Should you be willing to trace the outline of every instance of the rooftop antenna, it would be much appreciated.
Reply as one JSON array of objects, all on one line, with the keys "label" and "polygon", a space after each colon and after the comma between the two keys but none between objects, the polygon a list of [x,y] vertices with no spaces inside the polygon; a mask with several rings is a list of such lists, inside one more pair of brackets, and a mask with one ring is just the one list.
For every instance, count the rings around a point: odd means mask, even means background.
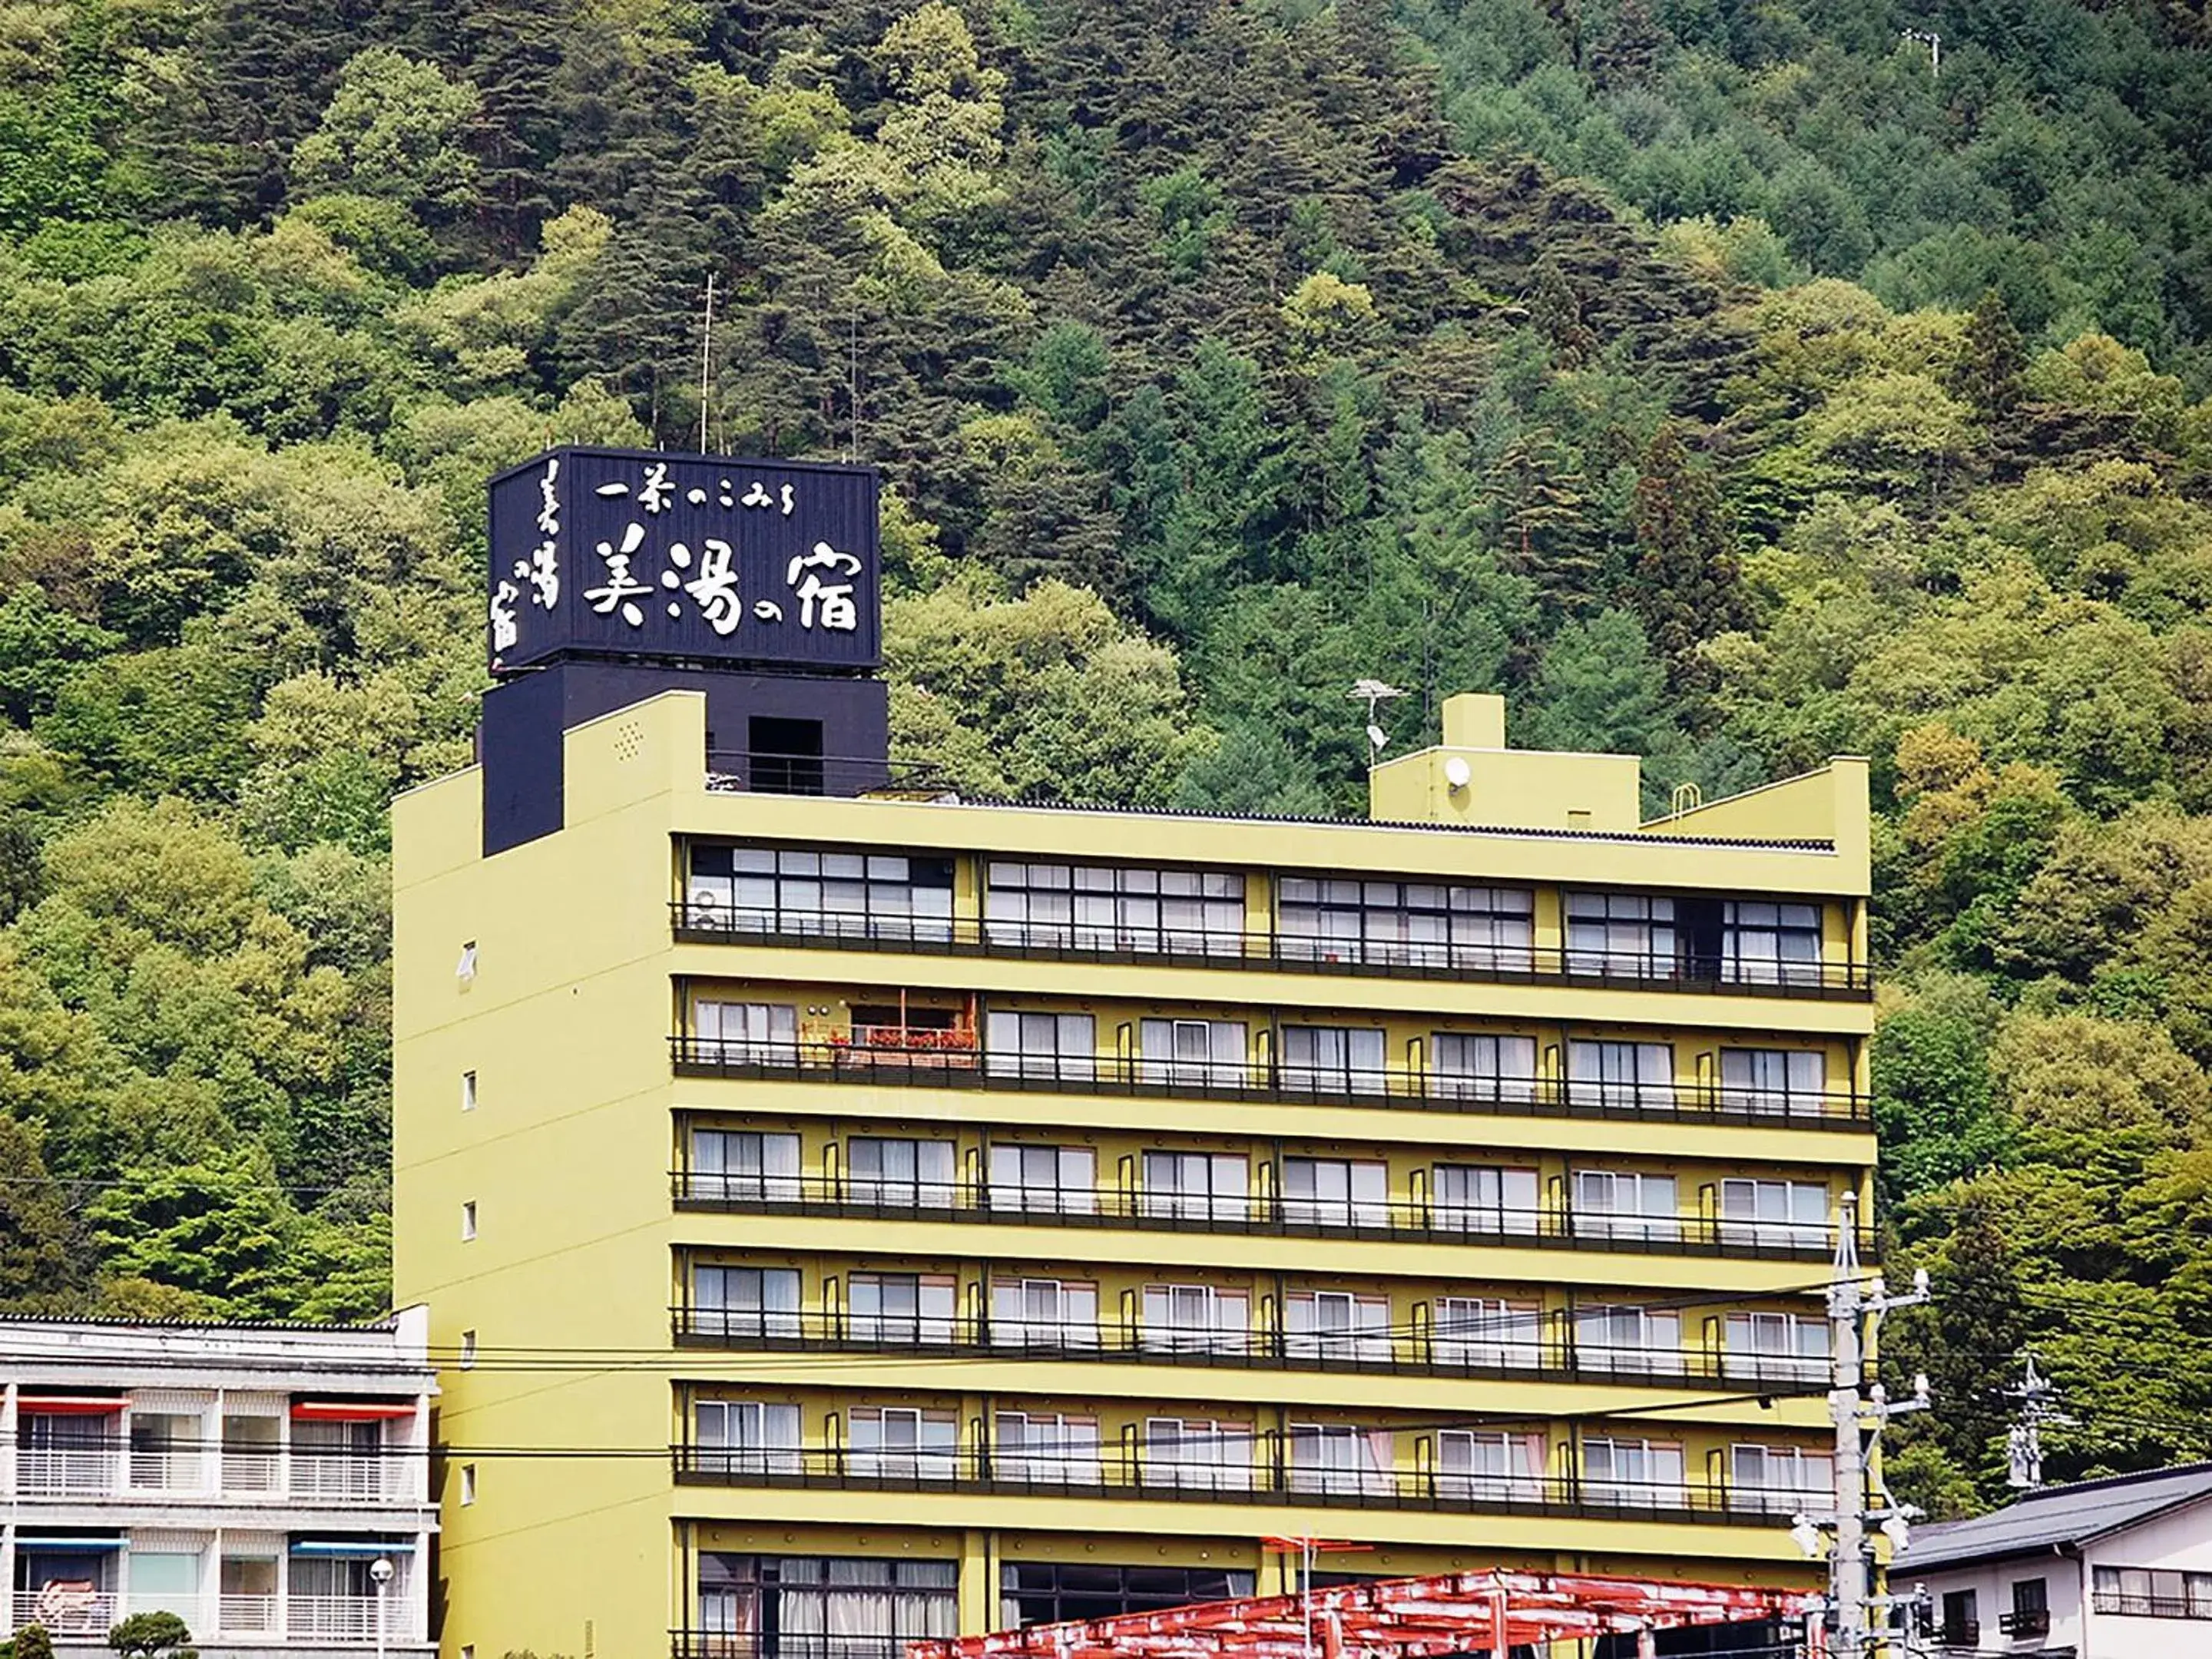
[{"label": "rooftop antenna", "polygon": [[1930,52],[1931,78],[1940,79],[1942,36],[1938,31],[1906,28],[1900,31],[1900,37],[1905,40],[1925,44]]},{"label": "rooftop antenna", "polygon": [[2008,1432],[2008,1486],[2019,1490],[2035,1491],[2044,1485],[2040,1431],[2044,1426],[2072,1426],[2074,1419],[2057,1409],[2057,1389],[2038,1372],[2032,1349],[2026,1353],[2026,1376],[2021,1386],[2006,1390],[2006,1397],[2021,1402],[2018,1417]]},{"label": "rooftop antenna", "polygon": [[1367,705],[1366,736],[1370,747],[1370,769],[1376,763],[1389,738],[1378,724],[1378,708],[1383,702],[1405,697],[1407,692],[1373,678],[1364,678],[1355,682],[1349,694],[1354,701],[1364,700]]},{"label": "rooftop antenna", "polygon": [[702,455],[710,453],[708,441],[709,387],[714,276],[710,270],[706,282],[700,392],[700,424],[699,451]]}]

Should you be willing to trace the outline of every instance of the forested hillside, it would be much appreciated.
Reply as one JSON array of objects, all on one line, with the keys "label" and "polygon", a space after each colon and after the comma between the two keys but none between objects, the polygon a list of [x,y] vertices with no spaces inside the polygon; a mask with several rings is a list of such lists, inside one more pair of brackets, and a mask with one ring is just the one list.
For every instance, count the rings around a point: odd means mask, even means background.
[{"label": "forested hillside", "polygon": [[362,1316],[386,1295],[388,795],[464,761],[481,685],[482,478],[552,441],[696,442],[703,283],[720,294],[705,417],[714,447],[874,460],[887,471],[896,740],[982,790],[1301,811],[1358,806],[1357,675],[1408,687],[1393,730],[1413,742],[1451,690],[1503,688],[1523,742],[1644,751],[1656,795],[1688,779],[1714,793],[1855,750],[1875,757],[1885,986],[1875,1065],[1894,1259],[1935,1267],[1943,1298],[1893,1332],[1893,1355],[1930,1370],[1945,1402],[1896,1461],[1900,1486],[1949,1510],[2001,1491],[2002,1385],[2032,1340],[2079,1422],[2053,1442],[2060,1474],[2212,1452],[2212,27],[2185,0],[14,0],[0,32],[0,1307],[176,1314]]}]

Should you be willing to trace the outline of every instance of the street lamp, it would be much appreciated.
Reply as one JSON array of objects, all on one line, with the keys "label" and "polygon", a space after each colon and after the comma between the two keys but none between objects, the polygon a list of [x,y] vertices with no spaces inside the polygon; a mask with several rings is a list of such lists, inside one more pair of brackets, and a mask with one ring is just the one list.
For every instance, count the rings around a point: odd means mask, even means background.
[{"label": "street lamp", "polygon": [[385,1659],[385,1597],[387,1588],[394,1576],[394,1565],[389,1559],[380,1556],[370,1564],[369,1574],[375,1587],[375,1650],[377,1659]]}]

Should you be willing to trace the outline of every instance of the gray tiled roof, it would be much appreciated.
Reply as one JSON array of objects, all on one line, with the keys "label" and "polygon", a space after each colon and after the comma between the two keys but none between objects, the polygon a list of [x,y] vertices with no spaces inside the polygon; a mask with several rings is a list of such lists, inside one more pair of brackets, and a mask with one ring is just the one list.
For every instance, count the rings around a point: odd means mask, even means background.
[{"label": "gray tiled roof", "polygon": [[2050,1487],[2027,1494],[2007,1507],[1971,1520],[1916,1527],[1907,1549],[1897,1559],[1892,1571],[1899,1573],[1929,1571],[1942,1566],[2046,1551],[2056,1546],[2081,1544],[2212,1495],[2212,1462]]}]

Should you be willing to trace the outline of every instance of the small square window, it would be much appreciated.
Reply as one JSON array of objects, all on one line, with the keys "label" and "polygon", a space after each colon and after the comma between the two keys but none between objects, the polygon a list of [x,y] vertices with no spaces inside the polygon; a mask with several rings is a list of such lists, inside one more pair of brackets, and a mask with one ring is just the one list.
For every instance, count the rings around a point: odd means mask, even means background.
[{"label": "small square window", "polygon": [[460,1109],[464,1112],[472,1112],[477,1108],[477,1073],[471,1069],[461,1073],[460,1093]]},{"label": "small square window", "polygon": [[459,1355],[459,1367],[464,1370],[474,1369],[477,1361],[477,1337],[476,1330],[470,1329],[461,1332]]},{"label": "small square window", "polygon": [[474,1240],[477,1234],[477,1207],[476,1200],[465,1200],[461,1207],[461,1237],[465,1242]]},{"label": "small square window", "polygon": [[477,1467],[473,1464],[465,1464],[460,1467],[459,1503],[464,1506],[473,1504],[477,1497]]},{"label": "small square window", "polygon": [[476,1650],[474,1644],[462,1644],[459,1650],[460,1659],[475,1659]]},{"label": "small square window", "polygon": [[477,961],[477,945],[476,941],[471,940],[462,945],[456,969],[457,980],[464,986],[471,984],[476,975]]}]

